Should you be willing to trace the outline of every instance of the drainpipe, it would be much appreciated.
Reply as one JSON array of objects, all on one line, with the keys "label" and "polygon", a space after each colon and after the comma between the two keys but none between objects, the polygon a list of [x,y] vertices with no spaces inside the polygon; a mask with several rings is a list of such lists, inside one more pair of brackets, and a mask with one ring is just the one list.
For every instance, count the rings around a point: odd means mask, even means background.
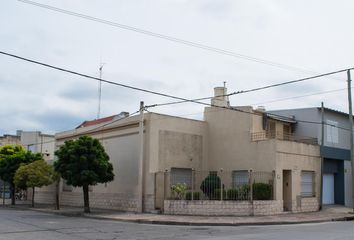
[{"label": "drainpipe", "polygon": [[350,150],[351,154],[352,178],[352,201],[353,213],[354,211],[354,189],[353,191],[354,183],[354,158],[353,156],[354,152],[354,148],[353,143],[354,145],[353,134],[353,121],[352,106],[351,87],[351,79],[350,70],[347,70],[348,86],[348,96],[349,114],[349,121],[350,127],[349,125],[350,133]]},{"label": "drainpipe", "polygon": [[322,153],[322,152],[324,145],[324,105],[322,101],[321,104],[321,144],[320,153],[321,157],[320,170],[320,178],[321,176],[320,183],[320,210],[322,210],[323,206],[323,181],[324,163],[324,157]]}]

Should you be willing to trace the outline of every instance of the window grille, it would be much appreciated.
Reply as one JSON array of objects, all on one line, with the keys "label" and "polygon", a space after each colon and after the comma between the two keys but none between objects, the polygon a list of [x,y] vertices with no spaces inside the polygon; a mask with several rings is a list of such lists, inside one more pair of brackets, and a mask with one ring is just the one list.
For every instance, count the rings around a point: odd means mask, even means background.
[{"label": "window grille", "polygon": [[242,171],[233,171],[232,177],[233,181],[233,187],[236,188],[237,188],[243,185],[248,184],[249,184],[249,175],[248,171],[244,170]]},{"label": "window grille", "polygon": [[191,169],[179,168],[172,168],[171,171],[171,185],[175,185],[179,183],[184,183],[186,184],[188,189],[191,189],[192,185],[192,171]]},{"label": "window grille", "polygon": [[302,171],[301,174],[301,196],[306,197],[313,197],[315,196],[314,178],[315,173],[312,171]]}]

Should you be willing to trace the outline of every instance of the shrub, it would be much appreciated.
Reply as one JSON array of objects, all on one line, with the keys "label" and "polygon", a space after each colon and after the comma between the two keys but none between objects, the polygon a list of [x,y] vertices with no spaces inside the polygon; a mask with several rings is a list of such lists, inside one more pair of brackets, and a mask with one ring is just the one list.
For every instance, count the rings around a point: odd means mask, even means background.
[{"label": "shrub", "polygon": [[245,184],[241,186],[240,186],[238,190],[239,191],[238,194],[237,200],[249,200],[250,198],[250,186],[249,184]]},{"label": "shrub", "polygon": [[[221,189],[219,188],[220,189],[215,189],[214,195],[212,196],[211,200],[221,200]],[[223,200],[226,200],[226,190],[223,190]]]},{"label": "shrub", "polygon": [[[193,200],[200,200],[200,193],[198,192],[193,192]],[[192,192],[187,192],[186,195],[186,200],[192,200]]]},{"label": "shrub", "polygon": [[256,200],[271,200],[272,198],[272,188],[271,184],[261,183],[254,183],[253,186],[253,199]]},{"label": "shrub", "polygon": [[178,183],[176,184],[171,186],[171,195],[172,199],[175,199],[180,200],[184,199],[187,188],[187,185],[184,183]]},{"label": "shrub", "polygon": [[206,177],[201,184],[200,188],[203,192],[209,199],[213,199],[216,197],[215,190],[220,188],[221,181],[219,176],[215,175],[210,175]]},{"label": "shrub", "polygon": [[229,200],[238,200],[238,198],[239,190],[234,188],[230,189],[228,189],[226,195],[227,196],[226,199]]}]

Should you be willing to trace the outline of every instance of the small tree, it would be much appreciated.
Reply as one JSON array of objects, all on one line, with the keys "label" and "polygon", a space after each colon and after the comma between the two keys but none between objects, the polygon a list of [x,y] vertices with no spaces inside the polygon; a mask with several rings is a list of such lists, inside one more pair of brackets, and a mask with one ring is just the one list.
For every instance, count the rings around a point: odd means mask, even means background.
[{"label": "small tree", "polygon": [[15,206],[15,191],[14,176],[17,170],[21,164],[26,164],[38,160],[42,159],[42,155],[38,153],[36,155],[30,151],[25,150],[22,146],[18,145],[6,145],[0,148],[0,178],[10,184],[11,198],[11,204]]},{"label": "small tree", "polygon": [[84,212],[88,213],[90,212],[89,201],[89,186],[99,183],[105,183],[114,180],[113,166],[109,161],[109,157],[106,153],[103,147],[97,139],[94,139],[88,136],[83,136],[76,140],[65,141],[64,145],[59,148],[54,154],[59,158],[54,164],[55,170],[60,173],[62,178],[66,180],[67,184],[83,188],[84,200]]},{"label": "small tree", "polygon": [[52,166],[51,166],[43,160],[38,160],[29,164],[20,166],[16,172],[14,178],[14,182],[17,187],[23,189],[32,188],[33,192],[32,197],[32,207],[34,207],[35,187],[40,187],[49,185],[53,182],[54,178],[54,170]]}]

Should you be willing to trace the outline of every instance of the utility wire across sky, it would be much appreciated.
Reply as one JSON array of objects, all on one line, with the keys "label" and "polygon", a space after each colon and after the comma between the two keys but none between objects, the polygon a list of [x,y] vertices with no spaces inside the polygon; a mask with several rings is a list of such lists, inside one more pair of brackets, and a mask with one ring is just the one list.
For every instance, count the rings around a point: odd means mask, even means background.
[{"label": "utility wire across sky", "polygon": [[[59,67],[45,63],[26,58],[16,55],[1,51],[0,50],[0,54],[19,59],[28,62],[50,68],[60,71],[65,72],[98,81],[101,81],[110,84],[134,90],[152,94],[175,99],[179,100],[183,102],[190,102],[206,106],[214,107],[222,109],[226,109],[244,113],[247,114],[251,114],[255,115],[259,113],[245,111],[237,108],[230,107],[218,106],[211,104],[205,103],[198,100],[192,99],[188,99],[172,95],[154,91],[119,83],[113,81],[102,79],[85,74],[70,70]],[[266,86],[243,91],[236,92],[225,95],[228,96],[239,93],[244,93],[253,91],[257,91],[269,88],[274,87],[282,86],[287,84],[291,84],[316,78],[318,78],[347,71],[349,70],[353,70],[354,68],[349,68],[340,70],[304,78]],[[145,107],[148,108],[155,107],[173,104],[177,104],[175,102],[173,103],[155,104]],[[315,122],[304,120],[298,120],[295,121],[306,123],[319,124],[323,124],[320,122]],[[271,115],[283,118],[288,118],[290,117],[274,114]]]},{"label": "utility wire across sky", "polygon": [[317,74],[315,71],[309,70],[280,63],[275,62],[260,58],[253,57],[232,51],[214,47],[204,44],[196,42],[174,37],[167,35],[131,26],[107,20],[102,19],[87,15],[48,5],[28,0],[17,0],[20,2],[34,6],[53,11],[72,16],[103,24],[109,25],[118,28],[157,38],[196,48],[232,57],[263,64],[270,66],[288,70],[295,72],[299,72],[309,74]]},{"label": "utility wire across sky", "polygon": [[[107,126],[112,124],[123,120],[129,117],[131,117],[135,115],[141,111],[139,110],[135,112],[130,114],[127,116],[122,117],[102,125],[100,125],[92,129],[90,129],[86,131],[80,132],[79,135],[89,134],[94,132],[99,129],[102,129]],[[56,142],[55,138],[54,140],[47,141],[43,142],[38,142],[23,144],[21,145],[29,147],[30,146],[41,145],[43,144]],[[71,135],[73,136],[71,137],[75,136],[79,136],[75,133]]]},{"label": "utility wire across sky", "polygon": [[[344,69],[327,73],[315,75],[316,76],[307,77],[295,80],[274,84],[256,88],[245,90],[234,92],[228,94],[216,96],[217,97],[230,96],[240,94],[248,93],[267,89],[281,86],[310,80],[327,76],[347,71],[352,69],[354,68],[350,68],[348,69]],[[176,101],[174,102],[170,102],[166,103],[156,104],[156,106],[161,106],[177,104],[184,103],[188,101]],[[191,100],[197,101],[208,100],[214,97],[208,96],[210,97],[197,98]]]},{"label": "utility wire across sky", "polygon": [[[102,82],[130,89],[147,93],[160,96],[174,99],[180,101],[174,102],[158,104],[150,105],[153,106],[159,106],[170,105],[179,103],[190,102],[200,104],[202,105],[213,106],[210,104],[199,101],[202,100],[211,99],[212,97],[199,98],[193,99],[189,99],[168,94],[137,87],[108,80],[101,78],[99,78],[82,73],[72,70],[67,69],[38,61],[17,55],[2,51],[0,51],[0,54],[19,59],[24,61],[43,66],[49,68],[64,72]],[[348,70],[353,70],[354,68],[346,68],[348,69],[343,69],[331,72],[321,74],[309,77],[284,82],[251,89],[239,91],[224,95],[219,96],[230,96],[238,94],[247,93],[286,85],[310,80],[339,73],[344,72]]]}]

